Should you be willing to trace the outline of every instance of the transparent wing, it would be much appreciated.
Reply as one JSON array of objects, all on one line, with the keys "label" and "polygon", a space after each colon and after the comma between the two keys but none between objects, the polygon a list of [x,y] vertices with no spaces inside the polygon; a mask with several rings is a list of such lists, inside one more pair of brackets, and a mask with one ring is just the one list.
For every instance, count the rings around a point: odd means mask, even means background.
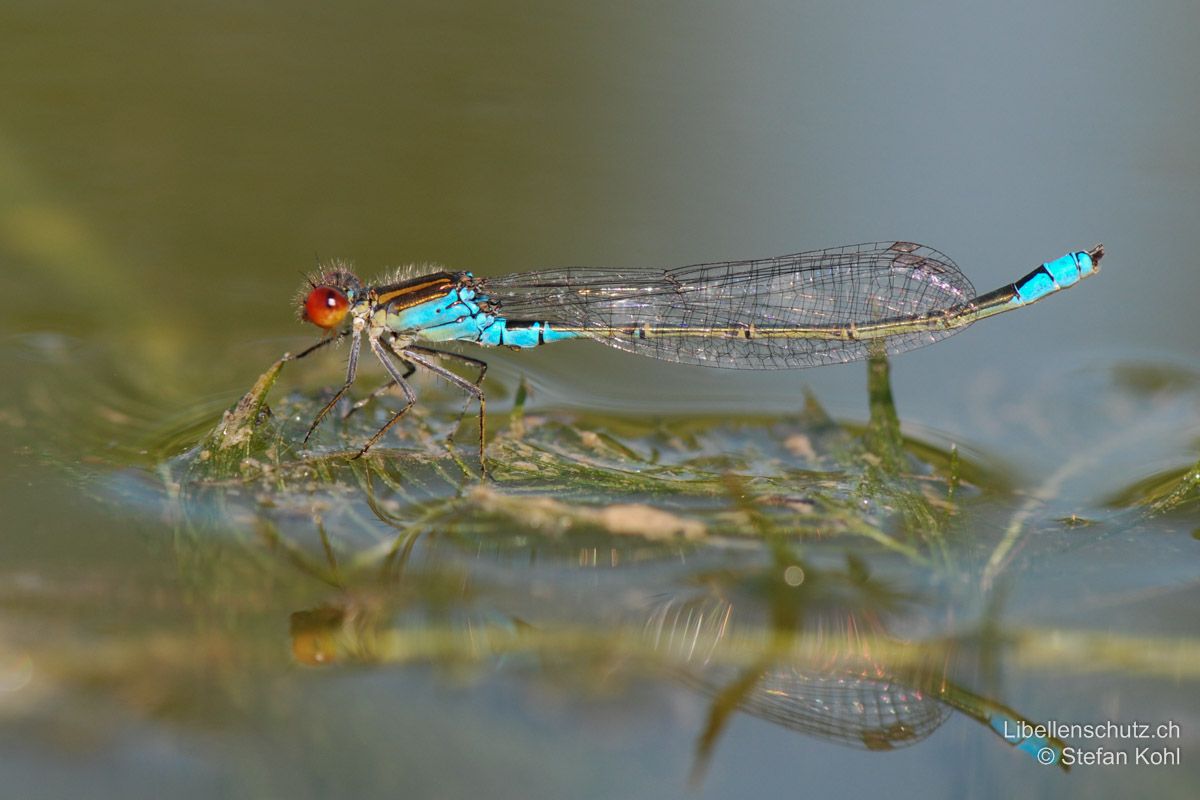
[{"label": "transparent wing", "polygon": [[[878,750],[900,748],[926,738],[949,717],[950,709],[932,696],[895,680],[869,660],[849,654],[829,658],[827,666],[803,668],[785,663],[765,664],[752,682],[746,682],[747,670],[710,657],[719,647],[737,647],[724,641],[739,641],[731,634],[737,624],[732,605],[724,599],[703,596],[692,598],[668,598],[656,605],[643,627],[648,642],[665,657],[678,664],[681,679],[709,696],[723,700],[735,699],[738,709],[798,732],[855,747]],[[743,688],[736,696],[728,693],[729,687]],[[741,639],[743,647],[756,639]]]},{"label": "transparent wing", "polygon": [[[938,251],[912,243],[895,241],[853,245],[757,260],[711,263],[671,269],[623,269],[567,268],[481,279],[479,288],[501,315],[511,320],[543,321],[562,327],[577,327],[590,337],[617,348],[670,361],[722,367],[752,369],[797,368],[862,359],[868,355],[867,342],[797,337],[746,337],[744,331],[858,325],[925,314],[968,302],[975,290],[953,261]],[[886,339],[886,352],[896,353],[926,345],[953,334],[953,329],[901,334]]]}]

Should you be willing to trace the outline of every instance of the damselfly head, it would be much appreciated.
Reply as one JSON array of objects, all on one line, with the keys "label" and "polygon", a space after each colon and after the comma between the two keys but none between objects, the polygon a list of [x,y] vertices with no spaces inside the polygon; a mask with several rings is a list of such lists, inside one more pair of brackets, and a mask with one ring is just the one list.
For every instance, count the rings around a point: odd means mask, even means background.
[{"label": "damselfly head", "polygon": [[361,281],[340,262],[334,262],[329,268],[309,276],[299,295],[299,315],[302,320],[310,322],[323,329],[330,330],[338,326],[345,318],[351,306],[362,289]]}]

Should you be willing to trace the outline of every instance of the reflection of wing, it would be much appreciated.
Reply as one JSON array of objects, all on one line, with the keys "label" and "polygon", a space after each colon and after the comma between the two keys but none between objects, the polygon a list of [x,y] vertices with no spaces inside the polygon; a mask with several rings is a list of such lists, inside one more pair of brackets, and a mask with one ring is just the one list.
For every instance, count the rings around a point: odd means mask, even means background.
[{"label": "reflection of wing", "polygon": [[[738,704],[745,712],[798,732],[847,745],[874,750],[888,750],[913,744],[929,736],[949,716],[949,710],[935,699],[915,690],[863,672],[832,670],[825,673],[781,669],[764,673]],[[724,677],[707,671],[690,683],[709,693],[719,691],[729,682],[737,679],[736,673],[728,670]]]},{"label": "reflection of wing", "polygon": [[909,745],[927,737],[949,716],[949,709],[935,697],[900,684],[863,658],[832,658],[828,668],[802,669],[780,664],[767,664],[754,680],[746,681],[743,671],[710,658],[733,629],[732,605],[714,596],[688,600],[670,599],[656,608],[644,627],[656,649],[682,662],[682,680],[709,695],[719,696],[743,681],[741,695],[734,698],[739,709],[798,732],[847,745],[875,750],[885,750]]},{"label": "reflection of wing", "polygon": [[747,639],[762,652],[747,660],[755,665],[738,669],[726,659],[713,658],[719,648],[746,646],[734,635],[733,605],[721,597],[706,595],[689,597],[669,597],[655,607],[643,630],[655,648],[680,666],[679,673],[685,682],[715,699],[710,728],[702,741],[701,756],[705,758],[731,705],[750,714],[804,734],[846,745],[874,750],[886,750],[911,745],[929,736],[955,710],[980,722],[1011,745],[1045,764],[1056,764],[1067,770],[1062,758],[1066,744],[1057,738],[1038,736],[1036,724],[1003,705],[954,685],[944,674],[926,675],[899,681],[884,664],[875,663],[862,653],[833,650],[819,667],[789,665],[781,654],[775,658],[769,631],[761,631],[759,640]]},{"label": "reflection of wing", "polygon": [[[758,260],[713,263],[663,270],[568,268],[482,279],[480,292],[510,320],[548,321],[553,325],[580,329],[587,335],[615,348],[677,362],[746,369],[794,368],[858,360],[868,356],[867,342],[768,335],[773,330],[804,328],[842,328],[944,310],[973,299],[973,286],[949,258],[933,249],[900,241],[847,246]],[[945,329],[895,335],[886,340],[887,353],[896,353],[931,343],[955,332]],[[722,331],[714,335],[696,335],[707,330]]]}]

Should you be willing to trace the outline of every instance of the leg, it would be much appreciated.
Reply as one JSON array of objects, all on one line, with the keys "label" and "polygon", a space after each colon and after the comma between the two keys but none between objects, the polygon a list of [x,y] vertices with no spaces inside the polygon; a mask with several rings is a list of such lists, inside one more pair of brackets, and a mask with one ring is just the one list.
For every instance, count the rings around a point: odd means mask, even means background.
[{"label": "leg", "polygon": [[[357,401],[350,408],[343,416],[343,420],[347,419],[358,410],[366,406],[376,398],[388,391],[398,384],[393,380],[373,391],[368,396]],[[401,362],[406,368],[402,376],[405,380],[414,373],[416,368],[412,363],[400,358]]]},{"label": "leg", "polygon": [[[478,374],[473,382],[476,387],[481,386],[488,367],[487,363],[481,360],[454,352],[438,350],[417,345],[410,345],[408,349],[433,357],[462,362],[478,369]],[[470,401],[469,397],[456,423],[456,429],[461,422],[467,411]]]},{"label": "leg", "polygon": [[[478,400],[480,407],[479,436],[479,450],[482,472],[486,476],[487,472],[484,451],[486,424],[485,397],[483,392],[477,383],[473,383],[462,377],[434,363],[410,347],[403,350],[403,356],[459,387]],[[441,355],[450,355],[472,362],[477,360],[455,354],[447,354],[436,351]]]},{"label": "leg", "polygon": [[[356,330],[353,335],[348,365],[346,381],[333,397],[320,411],[310,426],[302,442],[307,442],[323,419],[348,390],[355,380],[358,354],[360,347],[360,334]],[[300,357],[314,351],[316,346],[303,352]]]},{"label": "leg", "polygon": [[345,331],[337,335],[325,337],[318,341],[318,342],[295,355],[287,352],[281,359],[281,361],[287,361],[298,360],[336,341],[339,341],[349,335],[350,331]]},{"label": "leg", "polygon": [[442,351],[411,344],[406,350],[417,352],[435,357],[458,361],[469,365],[478,368],[479,372],[473,383],[477,387],[482,384],[488,367],[487,363],[479,359],[448,351]]},{"label": "leg", "polygon": [[[406,398],[406,405],[398,412],[369,439],[354,458],[361,458],[401,417],[405,415],[416,402],[415,396],[405,379],[411,370],[403,375],[389,358],[387,353],[377,339],[371,339],[370,344],[371,350],[387,370],[393,381],[403,392]],[[391,384],[383,388],[390,388]]]}]

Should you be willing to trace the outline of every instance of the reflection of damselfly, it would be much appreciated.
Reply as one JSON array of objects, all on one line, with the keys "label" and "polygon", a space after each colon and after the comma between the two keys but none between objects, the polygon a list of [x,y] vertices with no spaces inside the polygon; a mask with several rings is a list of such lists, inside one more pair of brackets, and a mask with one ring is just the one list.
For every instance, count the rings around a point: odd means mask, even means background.
[{"label": "reflection of damselfly", "polygon": [[[1044,764],[1070,769],[1063,759],[1065,743],[1044,733],[1044,728],[1008,707],[957,685],[947,677],[945,664],[892,666],[874,650],[887,650],[887,635],[857,621],[854,614],[845,614],[841,630],[828,630],[810,619],[804,635],[765,630],[739,631],[733,603],[719,597],[702,595],[689,598],[667,597],[658,603],[644,625],[645,634],[656,650],[676,664],[680,679],[714,698],[708,729],[701,739],[698,766],[701,772],[728,713],[736,709],[818,739],[870,750],[888,750],[909,746],[928,738],[954,710],[986,726],[1007,743]],[[757,655],[741,669],[733,667],[720,653],[742,649]],[[799,659],[798,644],[815,643],[814,651]]]},{"label": "reflection of damselfly", "polygon": [[[676,362],[741,369],[785,369],[854,361],[873,353],[898,353],[940,340],[978,320],[1032,303],[1097,271],[1103,247],[1072,253],[1044,264],[1008,286],[977,296],[970,282],[949,258],[930,248],[907,242],[862,244],[758,260],[712,263],[672,269],[566,268],[488,278],[447,270],[368,286],[339,264],[311,277],[302,297],[301,316],[332,334],[293,358],[300,358],[339,338],[352,337],[346,382],[315,417],[305,441],[354,382],[362,337],[392,379],[376,393],[398,386],[406,403],[359,451],[362,456],[417,400],[406,380],[419,365],[462,389],[480,401],[480,457],[482,462],[485,430],[484,361],[460,354],[431,349],[426,344],[458,342],[523,349],[568,339],[587,338],[627,351]],[[479,370],[472,382],[436,363],[433,359],[453,359]]]}]

